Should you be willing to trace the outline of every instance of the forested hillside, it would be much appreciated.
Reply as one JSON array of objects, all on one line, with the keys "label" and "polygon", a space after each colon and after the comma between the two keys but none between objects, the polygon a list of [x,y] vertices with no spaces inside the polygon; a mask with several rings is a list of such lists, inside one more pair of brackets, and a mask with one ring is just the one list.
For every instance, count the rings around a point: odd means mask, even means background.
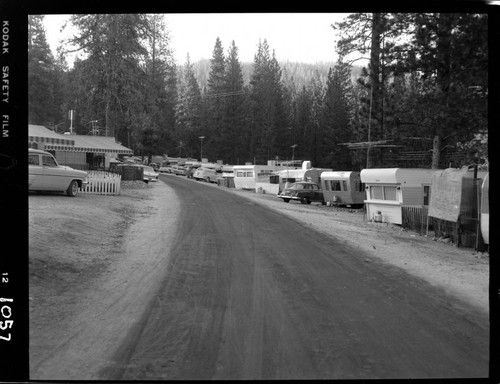
[{"label": "forested hillside", "polygon": [[[299,63],[287,61],[285,62],[279,62],[282,72],[283,81],[290,84],[292,79],[296,87],[301,88],[304,86],[308,86],[313,78],[317,77],[322,85],[326,86],[328,76],[328,72],[335,64],[334,62],[326,63],[322,62],[313,64],[305,63]],[[205,59],[193,63],[196,78],[200,85],[201,89],[206,88],[208,79],[210,72],[210,59]],[[253,63],[249,62],[242,62],[241,65],[244,84],[249,84],[252,71]],[[352,79],[354,83],[361,75],[362,67],[354,65],[352,68]]]},{"label": "forested hillside", "polygon": [[[250,162],[265,163],[270,159],[296,159],[311,160],[314,166],[345,170],[357,170],[368,167],[445,167],[487,163],[488,57],[488,16],[484,14],[429,13],[425,14],[356,13],[335,24],[339,61],[332,63],[303,64],[278,61],[265,39],[258,44],[253,63],[240,63],[237,46],[223,47],[219,39],[214,42],[212,59],[193,63],[188,60],[177,66],[172,58],[163,15],[142,14],[74,15],[71,20],[77,31],[70,43],[85,53],[85,59],[77,60],[72,68],[67,67],[64,48],[58,57],[53,57],[46,41],[42,15],[29,15],[29,123],[47,125],[62,133],[69,126],[68,110],[76,110],[75,131],[86,135],[93,125],[101,134],[112,136],[139,155],[167,154],[200,158],[200,137],[203,136],[203,155],[211,161],[220,160],[230,164]],[[369,57],[369,63],[363,67],[347,60],[354,52]]]}]

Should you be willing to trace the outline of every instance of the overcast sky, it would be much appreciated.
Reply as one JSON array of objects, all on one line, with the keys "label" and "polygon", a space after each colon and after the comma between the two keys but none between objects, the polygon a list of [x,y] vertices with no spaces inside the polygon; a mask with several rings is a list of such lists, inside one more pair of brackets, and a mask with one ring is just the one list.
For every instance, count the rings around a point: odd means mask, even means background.
[{"label": "overcast sky", "polygon": [[[278,61],[289,61],[309,63],[336,61],[335,44],[336,37],[331,24],[341,20],[348,14],[322,13],[242,13],[238,14],[166,14],[166,20],[171,38],[171,47],[174,52],[174,56],[178,64],[185,64],[188,52],[192,63],[203,58],[212,59],[214,45],[218,36],[221,40],[225,55],[233,39],[239,51],[239,58],[241,62],[253,62],[259,41],[267,40],[271,53],[274,49]],[[70,15],[45,15],[45,27],[48,41],[54,53],[61,38],[60,27]]]}]

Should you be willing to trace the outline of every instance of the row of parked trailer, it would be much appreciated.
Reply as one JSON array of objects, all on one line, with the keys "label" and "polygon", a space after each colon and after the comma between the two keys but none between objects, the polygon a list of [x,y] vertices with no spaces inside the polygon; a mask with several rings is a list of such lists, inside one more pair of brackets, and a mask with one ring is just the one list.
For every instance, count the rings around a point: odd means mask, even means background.
[{"label": "row of parked trailer", "polygon": [[233,166],[234,188],[255,190],[255,192],[278,194],[289,184],[300,181],[312,181],[318,184],[322,190],[325,202],[329,205],[364,206],[369,220],[403,225],[404,213],[412,209],[434,218],[455,223],[463,222],[464,217],[470,218],[479,217],[481,232],[485,244],[489,244],[489,210],[488,197],[489,189],[488,172],[472,167],[457,169],[451,168],[443,170],[410,168],[387,168],[365,169],[359,171],[334,171],[330,169],[312,168],[310,162],[304,162],[301,168],[282,167],[276,164]]},{"label": "row of parked trailer", "polygon": [[271,161],[266,165],[246,165],[224,166],[216,164],[196,164],[194,174],[196,179],[214,182],[240,189],[252,190],[258,193],[265,193],[279,195],[289,184],[301,181],[313,181],[321,188],[324,200],[328,205],[358,207],[364,206],[368,220],[398,224],[402,224],[404,219],[404,209],[422,209],[427,215],[444,220],[458,223],[464,215],[470,215],[470,211],[480,212],[481,230],[485,243],[489,244],[489,215],[488,192],[489,187],[487,171],[478,171],[468,167],[442,170],[409,168],[387,168],[365,169],[359,171],[336,171],[326,168],[312,168],[310,161],[304,161],[300,167],[294,167]]}]

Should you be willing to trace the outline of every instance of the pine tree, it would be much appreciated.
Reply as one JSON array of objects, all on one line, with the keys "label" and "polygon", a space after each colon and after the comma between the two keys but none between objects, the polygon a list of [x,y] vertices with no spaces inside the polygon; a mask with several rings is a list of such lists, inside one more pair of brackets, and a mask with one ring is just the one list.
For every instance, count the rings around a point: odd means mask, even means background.
[{"label": "pine tree", "polygon": [[336,66],[330,69],[328,76],[324,100],[324,108],[322,118],[324,137],[324,144],[328,153],[328,159],[334,170],[347,170],[352,169],[352,163],[349,151],[346,146],[341,144],[349,142],[352,138],[353,122],[353,111],[352,98],[353,92],[351,78],[351,66],[339,60]]},{"label": "pine tree", "polygon": [[224,145],[227,140],[225,137],[226,130],[224,126],[225,120],[225,99],[226,93],[225,68],[225,59],[221,42],[217,36],[212,57],[210,61],[210,71],[207,84],[206,101],[208,115],[207,128],[206,152],[212,156],[220,157],[225,151]]},{"label": "pine tree", "polygon": [[197,158],[200,151],[199,147],[200,141],[199,136],[206,136],[201,122],[201,118],[203,111],[201,99],[201,92],[193,70],[193,66],[188,55],[185,63],[180,74],[177,87],[178,91],[178,98],[176,108],[176,141],[183,143],[184,152],[186,156]]},{"label": "pine tree", "polygon": [[142,139],[142,147],[145,153],[149,158],[153,155],[166,153],[168,142],[172,140],[175,120],[174,116],[175,112],[176,93],[175,80],[175,65],[169,45],[169,39],[163,15],[147,15],[148,25],[146,47],[148,52],[144,66],[145,79],[144,79],[146,91],[144,93],[143,108],[139,115],[143,116],[141,125]]},{"label": "pine tree", "polygon": [[238,49],[232,40],[225,63],[225,71],[224,78],[226,95],[225,96],[225,110],[222,135],[223,139],[222,146],[225,156],[224,161],[230,164],[236,164],[240,158],[244,158],[244,148],[246,144],[242,137],[245,130],[245,114],[244,105],[247,91],[244,88],[242,69],[238,56]]},{"label": "pine tree", "polygon": [[445,165],[441,158],[442,148],[458,141],[457,137],[461,137],[465,140],[472,138],[473,134],[486,130],[487,87],[488,51],[487,15],[467,14],[419,14],[415,16],[416,32],[413,42],[413,48],[420,53],[416,58],[415,63],[422,74],[421,80],[426,83],[430,91],[425,97],[430,101],[435,112],[429,120],[434,134],[432,168],[438,168]]},{"label": "pine tree", "polygon": [[257,53],[254,58],[254,68],[250,82],[252,109],[252,127],[251,150],[256,158],[258,157],[260,161],[265,161],[276,156],[285,156],[285,151],[284,138],[286,134],[287,123],[285,111],[283,107],[283,86],[281,82],[281,71],[274,52],[271,57],[266,39],[262,42],[259,42]]},{"label": "pine tree", "polygon": [[54,72],[55,72],[54,58],[46,39],[45,31],[43,25],[44,15],[28,15],[28,122],[31,124],[45,124],[49,122],[58,123],[59,115],[54,103],[55,90],[55,86],[54,82],[55,78]]},{"label": "pine tree", "polygon": [[[126,114],[132,114],[138,100],[143,100],[144,73],[140,66],[147,53],[142,43],[146,37],[149,25],[145,14],[94,14],[90,15],[73,15],[71,21],[78,30],[78,34],[70,41],[87,55],[80,68],[85,71],[84,76],[92,107],[85,118],[89,120],[98,120],[106,135],[117,137],[119,141],[126,142],[127,134],[123,129],[131,118]],[[136,125],[133,130],[141,130]],[[133,131],[132,136],[137,136]],[[136,115],[135,121],[139,121]]]}]

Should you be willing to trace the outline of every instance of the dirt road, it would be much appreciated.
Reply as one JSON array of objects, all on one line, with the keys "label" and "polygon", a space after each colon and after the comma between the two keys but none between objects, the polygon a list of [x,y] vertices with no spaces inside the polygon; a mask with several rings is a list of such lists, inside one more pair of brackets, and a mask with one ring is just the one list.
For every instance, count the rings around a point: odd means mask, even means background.
[{"label": "dirt road", "polygon": [[[155,193],[144,189],[133,192],[149,200],[147,206],[131,205],[144,214],[124,232],[117,230],[101,248],[75,251],[88,263],[64,275],[61,267],[58,274],[77,295],[62,295],[40,314],[44,298],[37,297],[50,274],[45,272],[33,286],[33,316],[49,320],[50,310],[61,311],[57,324],[39,324],[32,332],[32,379],[309,379],[467,377],[486,377],[488,373],[488,315],[448,292],[402,270],[367,256],[363,250],[312,229],[307,225],[277,213],[237,194],[224,192],[215,187],[173,176],[164,176],[168,186],[159,183],[151,186]],[[97,219],[94,226],[82,221],[63,233],[71,240],[78,225],[88,229],[89,236],[104,232]],[[42,211],[32,210],[30,201],[30,224],[40,223],[44,216]],[[30,254],[44,253],[34,233],[30,242]],[[65,260],[52,249],[45,262],[55,264]],[[89,279],[70,279],[88,271]],[[118,233],[128,234],[122,248]],[[88,205],[88,195],[77,202]],[[123,206],[113,208],[123,216]],[[65,298],[74,300],[77,304],[64,302]],[[91,273],[97,264],[99,272]],[[37,256],[29,259],[34,265]]]}]

